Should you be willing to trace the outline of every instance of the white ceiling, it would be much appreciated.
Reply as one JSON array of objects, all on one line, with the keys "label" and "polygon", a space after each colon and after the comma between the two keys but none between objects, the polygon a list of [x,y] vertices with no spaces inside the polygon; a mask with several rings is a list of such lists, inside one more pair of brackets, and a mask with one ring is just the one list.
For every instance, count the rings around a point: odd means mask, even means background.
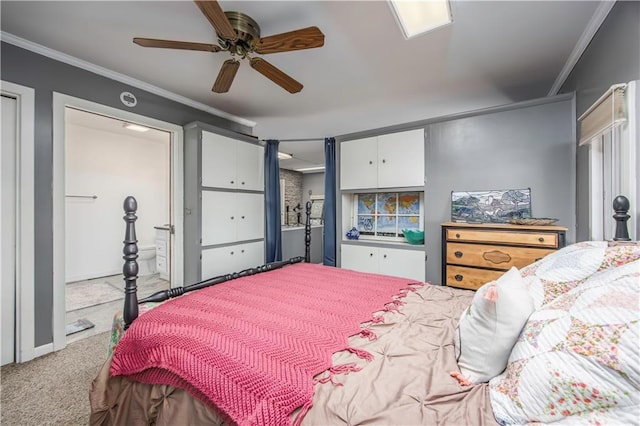
[{"label": "white ceiling", "polygon": [[[383,127],[492,106],[547,96],[581,42],[605,1],[452,1],[453,24],[405,41],[387,1],[219,1],[223,9],[240,11],[257,20],[263,37],[316,24],[325,35],[325,46],[315,49],[266,55],[266,60],[305,85],[300,93],[291,95],[243,63],[229,92],[223,95],[210,92],[218,70],[229,54],[144,48],[131,43],[134,36],[198,42],[217,43],[214,29],[192,1],[1,1],[1,31],[147,83],[233,115],[255,122],[254,134],[260,138],[297,139],[321,138]],[[281,151],[292,152],[298,147],[309,156],[322,154],[322,141],[281,143]]]}]

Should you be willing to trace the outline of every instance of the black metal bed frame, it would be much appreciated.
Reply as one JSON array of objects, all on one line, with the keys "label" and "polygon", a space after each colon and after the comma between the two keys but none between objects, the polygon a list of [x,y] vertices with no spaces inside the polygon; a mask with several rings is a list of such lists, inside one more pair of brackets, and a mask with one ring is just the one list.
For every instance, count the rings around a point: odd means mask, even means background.
[{"label": "black metal bed frame", "polygon": [[[146,302],[161,302],[181,295],[185,293],[218,284],[241,277],[248,276],[281,268],[288,265],[304,261],[310,263],[310,252],[311,230],[310,220],[311,202],[307,202],[305,208],[306,217],[305,224],[305,258],[299,256],[287,260],[269,263],[242,271],[219,276],[186,286],[177,287],[157,292],[152,295],[141,300],[137,299],[138,257],[138,250],[135,226],[137,206],[137,200],[132,196],[128,196],[124,201],[124,220],[126,224],[124,241],[123,254],[124,263],[123,270],[125,285],[125,293],[123,315],[125,331],[138,316],[138,304]],[[616,222],[614,241],[630,241],[627,225],[628,218],[629,202],[625,196],[619,195],[613,201],[614,218]]]},{"label": "black metal bed frame", "polygon": [[218,284],[241,277],[248,276],[281,268],[288,265],[304,261],[310,263],[311,227],[310,223],[311,201],[307,202],[305,208],[306,217],[305,224],[305,254],[304,258],[300,256],[282,261],[273,262],[236,272],[215,277],[193,284],[169,289],[157,292],[139,301],[137,295],[138,263],[137,264],[138,250],[135,223],[137,219],[137,200],[132,196],[128,196],[124,201],[124,220],[126,224],[123,251],[123,273],[125,284],[125,292],[123,314],[124,325],[125,331],[138,316],[138,304],[148,302],[162,302],[172,298],[180,296],[185,293]]}]

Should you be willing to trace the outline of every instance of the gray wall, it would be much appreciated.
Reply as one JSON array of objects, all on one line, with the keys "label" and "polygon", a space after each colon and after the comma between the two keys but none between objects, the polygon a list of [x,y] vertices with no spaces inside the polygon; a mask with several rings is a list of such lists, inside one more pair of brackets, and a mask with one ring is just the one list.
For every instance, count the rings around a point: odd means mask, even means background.
[{"label": "gray wall", "polygon": [[425,235],[427,258],[427,280],[436,283],[441,283],[441,223],[451,219],[451,191],[531,188],[533,217],[551,217],[559,219],[557,225],[568,227],[567,242],[573,242],[575,238],[575,139],[573,101],[572,97],[562,96],[545,100],[538,104],[515,104],[513,109],[431,124],[427,128],[428,135],[426,145]]},{"label": "gray wall", "polygon": [[311,191],[313,196],[323,196],[325,191],[324,185],[325,175],[324,173],[307,173],[303,174],[302,183],[302,189],[303,203],[306,204],[310,199],[309,191]]},{"label": "gray wall", "polygon": [[[338,137],[339,142],[353,139],[421,127],[426,127],[425,172],[425,248],[427,256],[426,280],[435,284],[441,284],[441,223],[450,220],[451,191],[531,188],[533,214],[538,217],[553,217],[559,219],[558,225],[567,227],[567,243],[575,242],[575,103],[572,95],[562,95],[438,118]],[[337,230],[341,229],[341,196],[337,197]],[[340,259],[340,241],[339,237],[337,258]],[[339,146],[336,169],[339,173]],[[340,195],[338,174],[336,192]]]},{"label": "gray wall", "polygon": [[[576,92],[576,108],[578,117],[613,84],[624,83],[640,79],[640,1],[618,1],[609,14],[561,88],[560,93]],[[589,236],[589,185],[588,170],[589,148],[584,146],[577,149],[577,241],[587,240]]]},{"label": "gray wall", "polygon": [[[1,42],[0,76],[2,80],[30,87],[35,90],[35,156],[34,160],[35,174],[35,213],[34,224],[36,245],[34,254],[35,268],[35,347],[53,342],[52,318],[53,314],[53,230],[52,226],[53,204],[52,186],[53,172],[53,135],[52,112],[53,92],[61,93],[182,126],[196,120],[249,135],[252,129],[230,121],[158,96],[9,44]],[[119,101],[119,94],[124,91],[129,91],[136,95],[139,104],[133,108],[127,108]]]}]

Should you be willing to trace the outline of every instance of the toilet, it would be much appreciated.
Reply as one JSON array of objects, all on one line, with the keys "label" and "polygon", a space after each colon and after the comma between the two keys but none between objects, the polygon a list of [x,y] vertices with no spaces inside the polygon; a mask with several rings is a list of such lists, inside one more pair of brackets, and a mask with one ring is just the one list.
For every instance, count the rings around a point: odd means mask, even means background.
[{"label": "toilet", "polygon": [[139,267],[138,276],[142,276],[154,274],[156,273],[156,249],[155,245],[151,245],[147,246],[138,246],[138,257],[137,261]]}]

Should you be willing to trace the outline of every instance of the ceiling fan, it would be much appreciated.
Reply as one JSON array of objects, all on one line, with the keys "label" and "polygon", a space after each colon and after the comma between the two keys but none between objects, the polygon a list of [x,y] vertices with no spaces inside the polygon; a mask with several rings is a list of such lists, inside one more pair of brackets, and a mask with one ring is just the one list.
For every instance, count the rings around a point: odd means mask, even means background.
[{"label": "ceiling fan", "polygon": [[232,57],[224,62],[213,85],[212,91],[218,93],[228,92],[236,74],[240,64],[237,58],[244,59],[249,59],[251,67],[290,93],[296,93],[302,90],[303,85],[268,62],[260,57],[250,56],[255,53],[263,55],[268,54],[321,47],[324,43],[324,35],[317,27],[313,26],[261,38],[259,25],[249,16],[240,12],[224,12],[217,1],[194,1],[214,28],[218,38],[219,45],[206,43],[201,43],[134,37],[133,42],[143,47],[166,48],[215,52],[226,51],[230,53]]}]

